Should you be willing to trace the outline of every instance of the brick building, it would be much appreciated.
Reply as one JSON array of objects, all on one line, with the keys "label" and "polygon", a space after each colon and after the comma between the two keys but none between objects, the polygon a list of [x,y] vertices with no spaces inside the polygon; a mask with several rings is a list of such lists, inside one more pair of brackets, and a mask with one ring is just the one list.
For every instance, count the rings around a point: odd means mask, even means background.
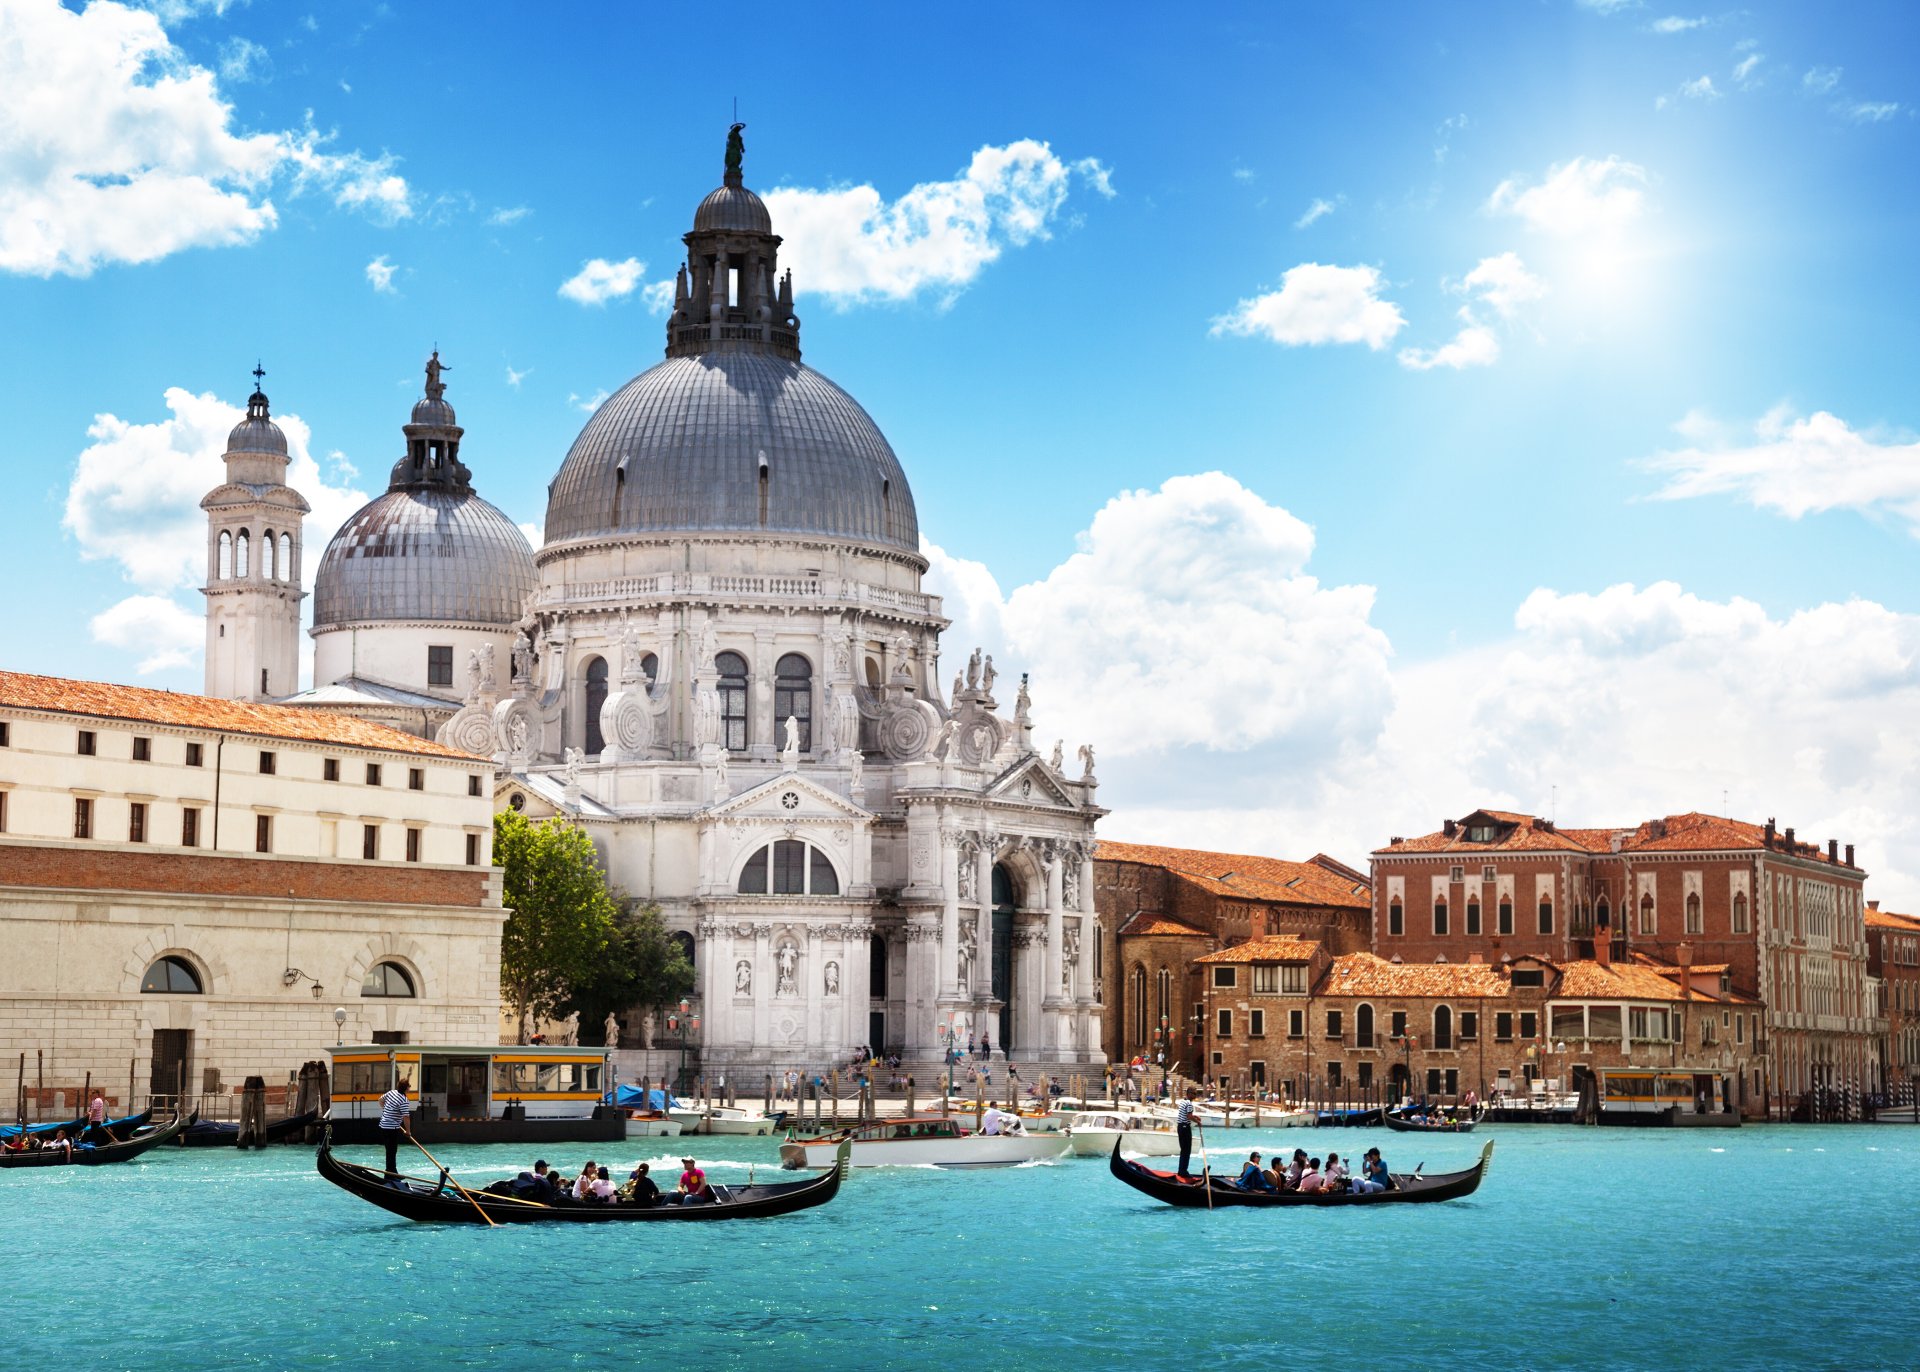
[{"label": "brick building", "polygon": [[1869,972],[1879,983],[1880,1013],[1884,1023],[1883,1054],[1884,1076],[1873,1085],[1902,1103],[1912,1103],[1920,1070],[1920,918],[1881,910],[1871,901],[1864,917]]},{"label": "brick building", "polygon": [[1304,862],[1102,840],[1095,851],[1094,884],[1103,972],[1103,1041],[1109,1061],[1123,1062],[1137,1055],[1195,1075],[1203,1075],[1202,979],[1194,959],[1250,940],[1289,935],[1311,940],[1334,955],[1367,948],[1370,902],[1366,876],[1322,854]]},{"label": "brick building", "polygon": [[1798,840],[1793,830],[1689,812],[1616,828],[1571,828],[1525,814],[1480,809],[1423,837],[1395,839],[1372,855],[1372,947],[1405,963],[1539,957],[1560,965],[1594,957],[1603,941],[1616,966],[1638,953],[1660,963],[1723,971],[1729,992],[1765,1005],[1758,1042],[1735,1093],[1745,1110],[1795,1101],[1818,1087],[1874,1082],[1880,1075],[1881,1032],[1867,964],[1862,871],[1854,863],[1853,847],[1831,839],[1824,849]]},{"label": "brick building", "polygon": [[139,1094],[226,1090],[256,1072],[276,1084],[333,1038],[490,1042],[497,1038],[500,881],[491,863],[493,763],[379,724],[292,708],[0,671],[0,1057],[42,1061],[48,1089],[77,1090],[88,1072],[122,1095],[130,1062]]}]

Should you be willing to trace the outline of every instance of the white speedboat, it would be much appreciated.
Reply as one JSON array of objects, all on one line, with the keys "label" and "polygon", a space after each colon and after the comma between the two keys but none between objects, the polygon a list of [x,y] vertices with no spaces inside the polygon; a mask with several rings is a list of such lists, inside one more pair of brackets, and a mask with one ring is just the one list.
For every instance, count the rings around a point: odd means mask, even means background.
[{"label": "white speedboat", "polygon": [[1079,1113],[1066,1131],[1073,1156],[1110,1157],[1117,1140],[1123,1152],[1147,1156],[1172,1156],[1178,1153],[1178,1138],[1171,1124],[1143,1115],[1091,1112]]},{"label": "white speedboat", "polygon": [[702,1131],[707,1119],[707,1111],[703,1108],[675,1103],[666,1110],[667,1116],[681,1125],[681,1132],[688,1135],[698,1134]]},{"label": "white speedboat", "polygon": [[1008,1166],[1065,1156],[1071,1142],[1063,1132],[1032,1134],[1022,1128],[1017,1117],[1000,1111],[988,1111],[979,1132],[970,1129],[961,1117],[919,1117],[870,1122],[814,1138],[786,1140],[779,1149],[784,1166],[791,1168],[825,1168],[832,1165],[841,1141],[851,1139],[851,1166],[930,1166],[948,1168]]},{"label": "white speedboat", "polygon": [[630,1139],[648,1137],[673,1137],[683,1134],[683,1125],[679,1120],[660,1113],[628,1110],[625,1124],[625,1136]]},{"label": "white speedboat", "polygon": [[773,1134],[782,1117],[778,1115],[770,1116],[757,1108],[715,1106],[707,1108],[702,1132],[712,1135],[736,1135],[763,1136]]}]

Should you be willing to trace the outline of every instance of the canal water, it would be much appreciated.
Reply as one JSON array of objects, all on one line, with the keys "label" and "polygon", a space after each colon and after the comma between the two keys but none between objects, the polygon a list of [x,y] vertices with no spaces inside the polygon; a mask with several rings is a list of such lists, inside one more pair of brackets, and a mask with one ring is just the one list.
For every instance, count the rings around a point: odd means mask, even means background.
[{"label": "canal water", "polygon": [[[1208,1138],[1216,1167],[1236,1170],[1248,1148],[1384,1149],[1394,1170],[1463,1168],[1488,1136],[1498,1141],[1492,1172],[1476,1197],[1452,1204],[1313,1211],[1173,1211],[1119,1185],[1096,1158],[994,1171],[858,1169],[830,1207],[781,1220],[732,1224],[484,1228],[409,1224],[321,1182],[308,1149],[163,1151],[124,1167],[0,1172],[0,1246],[6,1265],[0,1346],[12,1366],[152,1369],[761,1367],[1072,1369],[1343,1367],[1883,1368],[1920,1366],[1919,1128],[1786,1126],[1683,1132],[1484,1125],[1481,1134],[1430,1139],[1370,1130],[1221,1131]],[[773,1172],[777,1139],[691,1139],[717,1181]],[[519,1148],[448,1146],[435,1152],[469,1184],[481,1185],[532,1162]],[[640,1157],[676,1171],[680,1140],[636,1140],[609,1150],[567,1145],[553,1159],[572,1168],[592,1154],[625,1171]],[[377,1148],[342,1153],[377,1163]]]}]

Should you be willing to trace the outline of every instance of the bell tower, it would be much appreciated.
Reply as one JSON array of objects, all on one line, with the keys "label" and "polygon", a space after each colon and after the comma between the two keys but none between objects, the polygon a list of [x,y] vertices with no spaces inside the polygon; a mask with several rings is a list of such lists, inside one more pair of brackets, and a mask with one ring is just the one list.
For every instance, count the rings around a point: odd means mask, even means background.
[{"label": "bell tower", "polygon": [[298,691],[302,525],[310,506],[285,482],[289,458],[284,432],[271,420],[268,398],[259,387],[265,371],[257,365],[246,417],[231,431],[224,457],[226,479],[200,502],[208,517],[208,550],[205,670],[206,695],[259,702],[291,695]]}]

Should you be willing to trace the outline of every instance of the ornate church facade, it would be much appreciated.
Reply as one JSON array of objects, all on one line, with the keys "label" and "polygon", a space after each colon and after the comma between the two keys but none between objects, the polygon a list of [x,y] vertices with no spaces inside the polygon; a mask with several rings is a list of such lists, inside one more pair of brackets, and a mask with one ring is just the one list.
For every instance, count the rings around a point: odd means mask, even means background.
[{"label": "ornate church facade", "polygon": [[[943,683],[940,599],[920,589],[926,569],[908,478],[882,432],[850,395],[801,361],[799,321],[766,204],[743,185],[739,129],[730,134],[725,182],[698,206],[667,327],[666,357],[605,400],[580,432],[550,486],[543,548],[532,553],[512,523],[474,492],[436,353],[388,492],[352,518],[326,549],[315,582],[316,685],[288,702],[400,722],[497,763],[499,802],[535,815],[563,814],[592,834],[612,881],[626,896],[657,903],[696,965],[703,1060],[711,1065],[818,1061],[861,1045],[938,1059],[948,1040],[986,1035],[1017,1058],[1052,1064],[1100,1064],[1101,953],[1092,894],[1097,785],[1090,748],[1069,768],[1058,743],[1044,756],[1033,743],[1026,678],[1013,689],[978,649]],[[253,596],[248,641],[273,645],[298,596]],[[221,661],[220,693],[246,695],[263,680],[251,660]],[[237,598],[214,576],[209,609]]]}]

